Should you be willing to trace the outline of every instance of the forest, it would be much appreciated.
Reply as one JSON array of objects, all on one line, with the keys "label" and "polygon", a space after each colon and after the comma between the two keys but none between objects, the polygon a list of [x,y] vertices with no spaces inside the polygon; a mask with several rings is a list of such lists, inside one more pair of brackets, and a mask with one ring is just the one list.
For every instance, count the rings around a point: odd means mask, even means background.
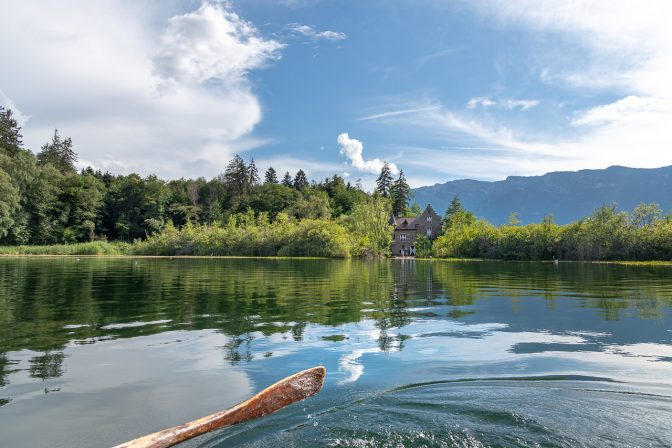
[{"label": "forest", "polygon": [[[410,206],[412,195],[402,169],[395,180],[387,163],[383,167],[372,194],[338,175],[318,181],[309,180],[304,170],[281,175],[269,166],[261,174],[252,158],[248,162],[236,154],[224,172],[210,180],[204,178],[163,180],[153,175],[143,177],[137,174],[119,175],[88,168],[76,171],[77,156],[71,139],[60,135],[57,129],[36,155],[23,147],[21,130],[11,110],[0,108],[0,254],[54,254],[87,255],[121,254],[144,255],[373,257],[388,256],[391,237],[390,216],[417,216],[421,210],[417,202]],[[539,223],[521,225],[514,212],[506,224],[497,226],[478,218],[461,205],[456,196],[444,214],[442,234],[433,242],[422,236],[415,242],[419,256],[523,260],[672,260],[672,216],[664,213],[656,204],[641,204],[630,212],[619,211],[615,205],[606,204],[587,217],[567,225],[557,225],[549,215]]]}]

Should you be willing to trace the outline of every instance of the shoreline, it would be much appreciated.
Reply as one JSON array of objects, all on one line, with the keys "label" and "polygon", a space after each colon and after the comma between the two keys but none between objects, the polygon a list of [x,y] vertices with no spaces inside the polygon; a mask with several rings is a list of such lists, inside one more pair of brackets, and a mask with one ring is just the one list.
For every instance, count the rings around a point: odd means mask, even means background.
[{"label": "shoreline", "polygon": [[[393,261],[452,262],[489,262],[512,263],[532,263],[555,264],[554,260],[511,260],[476,258],[415,258],[383,257],[374,259],[353,257],[345,258],[334,257],[292,256],[258,256],[228,255],[224,256],[216,255],[143,255],[121,254],[89,254],[85,255],[67,254],[0,254],[0,258],[61,258],[112,259],[229,259],[291,260],[356,260],[369,261],[388,260]],[[629,266],[672,266],[672,261],[659,261],[655,260],[645,261],[619,260],[558,260],[556,264],[607,264]]]}]

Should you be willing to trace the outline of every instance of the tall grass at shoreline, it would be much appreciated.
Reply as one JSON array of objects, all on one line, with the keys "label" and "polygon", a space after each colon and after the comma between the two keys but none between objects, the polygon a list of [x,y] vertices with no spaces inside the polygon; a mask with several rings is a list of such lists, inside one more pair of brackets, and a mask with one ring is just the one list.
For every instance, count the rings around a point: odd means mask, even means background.
[{"label": "tall grass at shoreline", "polygon": [[131,253],[132,244],[121,242],[113,242],[95,241],[93,242],[69,244],[49,245],[0,246],[0,255],[79,255],[83,256],[96,255],[127,255]]}]

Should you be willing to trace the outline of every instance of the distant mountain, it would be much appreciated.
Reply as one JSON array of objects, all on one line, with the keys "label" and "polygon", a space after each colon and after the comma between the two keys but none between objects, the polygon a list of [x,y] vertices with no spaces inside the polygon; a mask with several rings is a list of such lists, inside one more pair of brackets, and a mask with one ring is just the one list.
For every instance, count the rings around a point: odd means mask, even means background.
[{"label": "distant mountain", "polygon": [[581,170],[577,172],[554,172],[539,176],[524,177],[520,176],[511,176],[502,181],[459,180],[413,189],[414,198],[423,208],[429,203],[442,215],[456,193],[464,206],[478,216],[496,224],[505,223],[511,211],[519,212],[519,218],[523,223],[538,222],[547,214],[552,214],[558,224],[564,224],[589,215],[597,208],[606,204],[616,204],[620,210],[632,210],[638,203],[657,202],[665,212],[672,210],[672,166],[652,169],[629,168],[620,166],[614,166],[601,170]]}]

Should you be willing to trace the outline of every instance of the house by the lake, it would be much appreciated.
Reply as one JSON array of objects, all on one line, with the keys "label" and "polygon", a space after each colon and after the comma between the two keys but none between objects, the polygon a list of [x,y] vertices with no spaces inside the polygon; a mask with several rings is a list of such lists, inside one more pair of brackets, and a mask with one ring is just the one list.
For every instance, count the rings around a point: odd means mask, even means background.
[{"label": "house by the lake", "polygon": [[415,241],[421,235],[425,235],[428,239],[433,240],[439,236],[441,232],[442,225],[440,216],[434,210],[430,204],[426,208],[419,216],[413,217],[396,217],[391,223],[394,227],[391,251],[393,256],[415,256],[416,252],[415,247]]}]

